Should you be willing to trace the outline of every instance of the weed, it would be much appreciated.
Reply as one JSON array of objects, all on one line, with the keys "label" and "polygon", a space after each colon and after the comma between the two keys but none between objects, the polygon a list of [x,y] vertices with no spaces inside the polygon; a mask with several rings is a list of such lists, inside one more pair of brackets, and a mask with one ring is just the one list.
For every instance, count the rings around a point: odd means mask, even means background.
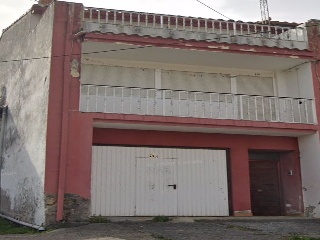
[{"label": "weed", "polygon": [[156,239],[169,240],[173,240],[168,238],[167,238],[159,234],[153,234],[150,236]]},{"label": "weed", "polygon": [[261,230],[250,228],[242,226],[228,225],[227,228],[230,229],[234,229],[244,231],[245,231],[260,232]]},{"label": "weed", "polygon": [[157,216],[153,218],[152,221],[157,222],[166,222],[170,221],[170,218],[166,216]]},{"label": "weed", "polygon": [[89,222],[92,223],[109,223],[110,221],[109,219],[100,215],[101,216],[94,216],[90,217]]},{"label": "weed", "polygon": [[2,218],[0,218],[0,235],[13,234],[34,234],[38,232],[36,229],[31,228],[23,226]]},{"label": "weed", "polygon": [[210,222],[210,220],[206,219],[193,219],[194,222],[201,222],[199,223],[204,222]]},{"label": "weed", "polygon": [[291,236],[293,237],[289,237],[288,240],[320,240],[320,238],[309,237],[303,236]]}]

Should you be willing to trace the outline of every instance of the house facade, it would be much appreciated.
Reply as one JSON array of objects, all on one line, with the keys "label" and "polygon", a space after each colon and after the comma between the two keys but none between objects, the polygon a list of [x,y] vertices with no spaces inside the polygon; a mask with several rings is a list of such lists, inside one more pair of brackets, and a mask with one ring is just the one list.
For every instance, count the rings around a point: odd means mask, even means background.
[{"label": "house facade", "polygon": [[319,23],[316,19],[302,25],[287,23],[273,22],[270,26],[251,23],[105,9],[87,8],[81,4],[58,1],[48,4],[33,5],[32,9],[3,32],[0,42],[0,68],[3,105],[7,106],[7,116],[3,131],[1,182],[1,215],[39,226],[61,221],[79,221],[95,216],[297,216],[320,217],[320,175],[319,115],[320,111],[319,91],[320,59]]}]

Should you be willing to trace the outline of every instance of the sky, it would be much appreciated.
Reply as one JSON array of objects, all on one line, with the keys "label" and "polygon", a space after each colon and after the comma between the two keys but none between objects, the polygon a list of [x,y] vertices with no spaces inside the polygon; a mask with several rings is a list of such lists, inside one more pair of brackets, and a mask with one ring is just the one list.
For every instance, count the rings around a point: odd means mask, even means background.
[{"label": "sky", "polygon": [[[115,0],[111,1],[105,0],[70,0],[81,3],[88,7],[95,7],[112,9],[137,11],[178,15],[201,17],[219,19],[225,19],[224,17],[204,6],[195,0]],[[311,19],[320,19],[320,0],[268,0],[270,16],[274,21],[283,21],[303,23]],[[260,21],[260,0],[200,0],[204,3],[218,11],[233,20],[252,21]],[[37,2],[36,0],[0,0],[0,31],[8,26],[31,8],[31,6]]]}]

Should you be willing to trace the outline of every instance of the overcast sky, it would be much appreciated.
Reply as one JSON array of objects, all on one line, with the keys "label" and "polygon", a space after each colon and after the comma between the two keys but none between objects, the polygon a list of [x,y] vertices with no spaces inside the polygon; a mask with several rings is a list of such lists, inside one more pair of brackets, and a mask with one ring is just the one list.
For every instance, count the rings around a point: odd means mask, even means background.
[{"label": "overcast sky", "polygon": [[[86,7],[97,7],[124,10],[144,11],[148,12],[181,15],[222,19],[225,18],[194,0],[115,0],[111,1],[105,0],[75,0],[75,2],[83,3]],[[269,4],[269,9],[272,20],[303,23],[310,19],[320,19],[320,0],[268,0]],[[260,21],[260,7],[259,0],[201,0],[201,1],[230,18],[235,20],[250,21]],[[34,0],[0,0],[0,29],[4,29],[12,23],[23,14],[31,8],[32,4],[37,2]]]}]

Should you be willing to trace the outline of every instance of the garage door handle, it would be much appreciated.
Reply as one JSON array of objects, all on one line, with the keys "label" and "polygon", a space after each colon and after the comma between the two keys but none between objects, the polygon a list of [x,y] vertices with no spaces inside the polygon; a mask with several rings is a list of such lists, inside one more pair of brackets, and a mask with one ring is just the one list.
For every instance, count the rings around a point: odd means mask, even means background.
[{"label": "garage door handle", "polygon": [[172,184],[174,185],[166,185],[168,186],[172,186],[174,190],[175,188],[176,190],[176,184]]}]

